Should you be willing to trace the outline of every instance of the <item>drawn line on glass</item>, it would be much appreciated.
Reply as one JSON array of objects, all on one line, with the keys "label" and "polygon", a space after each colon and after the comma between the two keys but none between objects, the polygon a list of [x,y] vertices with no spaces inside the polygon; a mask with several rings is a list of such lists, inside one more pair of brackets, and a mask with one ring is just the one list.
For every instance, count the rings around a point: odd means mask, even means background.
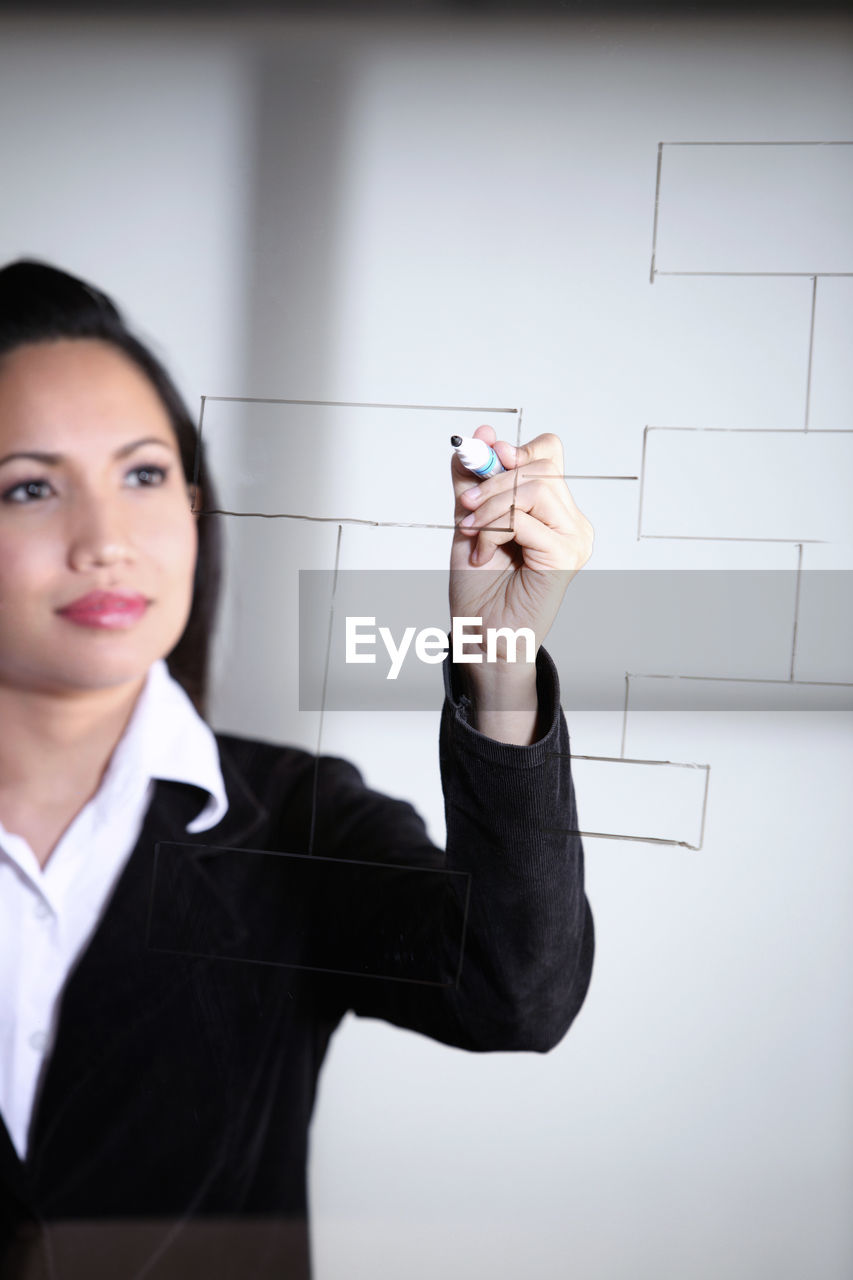
[{"label": "drawn line on glass", "polygon": [[694,535],[670,534],[662,535],[643,534],[639,536],[643,539],[701,540],[715,541],[752,542],[794,544],[824,544],[827,540],[819,539],[807,539],[711,535]]},{"label": "drawn line on glass", "polygon": [[393,403],[385,402],[359,402],[295,399],[272,397],[250,397],[201,395],[202,406],[207,402],[256,403],[301,406],[411,410],[513,414],[521,412],[517,409],[508,407],[497,407]]},{"label": "drawn line on glass", "polygon": [[637,542],[642,538],[642,522],[644,491],[644,482],[646,463],[647,440],[650,426],[644,426],[642,443],[640,483],[638,499],[638,511]]},{"label": "drawn line on glass", "polygon": [[618,834],[601,832],[584,829],[573,829],[545,827],[544,831],[562,834],[576,834],[586,838],[597,838],[617,841],[651,843],[688,849],[694,851],[701,851],[702,847],[701,838],[699,844],[693,844],[685,840],[681,840],[643,835]]},{"label": "drawn line on glass", "polygon": [[[297,520],[318,523],[347,524],[378,528],[434,529],[454,531],[458,526],[454,523],[439,523],[386,521],[340,516],[330,516],[326,517],[297,513],[281,512],[235,511],[218,508],[213,508],[199,513],[206,515],[224,515],[239,518],[251,518]],[[502,532],[513,532],[513,528],[489,524],[482,527]]]},{"label": "drawn line on glass", "polygon": [[309,855],[313,855],[316,824],[320,755],[323,731],[333,630],[334,608],[340,560],[340,552],[342,536],[342,527],[339,523],[336,543],[325,657],[317,740],[312,785],[312,804],[307,851]]},{"label": "drawn line on glass", "polygon": [[593,480],[624,480],[637,481],[640,477],[636,475],[622,475],[567,473],[556,474],[550,473],[539,473],[528,471],[523,471],[523,478],[542,478],[555,480],[559,479],[566,480],[572,479]]},{"label": "drawn line on glass", "polygon": [[657,163],[655,193],[654,203],[653,236],[650,273],[650,284],[654,283],[656,271],[656,246],[658,230],[660,194],[663,143],[659,142],[657,152]]},{"label": "drawn line on glass", "polygon": [[790,676],[790,682],[794,681],[794,675],[798,629],[798,622],[803,553],[803,546],[801,542],[798,546],[798,554],[795,587],[794,615],[792,633]]},{"label": "drawn line on glass", "polygon": [[[616,834],[579,829],[570,833],[589,837],[659,844],[687,848],[694,851],[700,851],[703,847],[711,764],[634,758],[583,755],[572,752],[571,759],[615,763],[623,763],[682,768],[705,771],[705,781],[700,822],[699,843],[694,845],[687,841],[660,837]],[[548,827],[544,829],[553,832],[565,832],[565,828]]]},{"label": "drawn line on glass", "polygon": [[321,966],[234,956],[228,953],[223,953],[172,948],[160,946],[152,946],[147,949],[157,954],[174,955],[208,959],[235,960],[239,963],[309,972],[327,973],[369,979],[443,988],[450,988],[455,983],[449,982],[439,982],[427,979],[405,978],[387,974],[366,972],[362,970],[331,968]]},{"label": "drawn line on glass", "polygon": [[808,356],[806,386],[806,394],[804,424],[804,431],[808,431],[809,427],[810,404],[813,358],[817,287],[818,276],[814,276],[813,281]]},{"label": "drawn line on glass", "polygon": [[709,270],[665,270],[655,269],[655,276],[751,277],[798,278],[847,278],[853,276],[853,272],[810,271],[731,271]]},{"label": "drawn line on glass", "polygon": [[[645,427],[645,431],[688,432],[722,432],[740,435],[747,434],[804,434],[803,428],[752,428],[746,427],[740,428],[732,427],[669,425],[656,425],[650,424]],[[822,434],[853,434],[853,427],[844,429],[813,429],[809,431],[809,435]]]},{"label": "drawn line on glass", "polygon": [[662,146],[785,146],[853,146],[853,140],[816,140],[812,141],[788,140],[775,141],[761,140],[752,141],[746,140],[711,141],[684,140],[686,141],[666,141],[658,144]]},{"label": "drawn line on glass", "polygon": [[627,679],[649,679],[688,680],[710,682],[783,685],[787,687],[793,685],[798,686],[840,688],[853,688],[853,682],[780,678],[718,676],[672,673],[630,672],[625,674]]}]

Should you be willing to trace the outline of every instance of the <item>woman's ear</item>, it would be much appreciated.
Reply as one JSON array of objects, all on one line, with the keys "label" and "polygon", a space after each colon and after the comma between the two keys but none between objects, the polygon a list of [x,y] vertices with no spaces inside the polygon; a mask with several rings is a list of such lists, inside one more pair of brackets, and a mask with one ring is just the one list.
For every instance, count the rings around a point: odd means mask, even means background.
[{"label": "woman's ear", "polygon": [[198,514],[202,507],[202,492],[200,487],[191,482],[187,484],[187,488],[191,503],[191,510],[194,514]]}]

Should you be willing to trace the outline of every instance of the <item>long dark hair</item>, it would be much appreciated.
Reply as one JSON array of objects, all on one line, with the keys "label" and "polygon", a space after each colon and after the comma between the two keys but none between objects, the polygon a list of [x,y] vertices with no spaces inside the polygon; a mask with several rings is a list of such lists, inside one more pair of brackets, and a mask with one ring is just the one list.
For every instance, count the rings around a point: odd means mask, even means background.
[{"label": "long dark hair", "polygon": [[[126,328],[121,312],[106,294],[79,278],[38,260],[20,259],[0,269],[0,358],[21,345],[63,338],[95,338],[109,342],[129,356],[149,378],[166,409],[177,438],[184,475],[188,483],[196,483],[204,497],[204,507],[209,510],[218,506],[199,443],[197,430],[169,374],[150,350]],[[222,558],[221,533],[218,516],[200,514],[198,521],[198,553],[190,614],[181,637],[167,657],[169,670],[185,689],[201,716],[206,714],[209,650],[219,592]]]}]

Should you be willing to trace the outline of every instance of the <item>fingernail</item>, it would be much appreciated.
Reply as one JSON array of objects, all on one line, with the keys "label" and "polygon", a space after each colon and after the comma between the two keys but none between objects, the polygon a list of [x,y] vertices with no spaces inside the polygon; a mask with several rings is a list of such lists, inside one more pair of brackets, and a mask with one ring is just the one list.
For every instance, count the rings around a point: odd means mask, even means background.
[{"label": "fingernail", "polygon": [[461,520],[460,524],[465,527],[469,527],[473,525],[476,518],[476,513],[471,513]]},{"label": "fingernail", "polygon": [[479,501],[481,494],[480,486],[476,485],[471,488],[463,492],[462,496],[470,501]]}]

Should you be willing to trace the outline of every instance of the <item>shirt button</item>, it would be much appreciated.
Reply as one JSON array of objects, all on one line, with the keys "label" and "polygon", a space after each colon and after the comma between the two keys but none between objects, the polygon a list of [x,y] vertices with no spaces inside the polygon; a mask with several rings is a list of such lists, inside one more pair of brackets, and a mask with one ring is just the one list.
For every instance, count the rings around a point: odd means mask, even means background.
[{"label": "shirt button", "polygon": [[50,906],[42,900],[39,900],[34,907],[34,916],[39,919],[44,919],[53,913],[52,912]]},{"label": "shirt button", "polygon": [[42,1031],[37,1031],[30,1035],[29,1039],[29,1043],[32,1048],[41,1051],[46,1047],[48,1037],[46,1032]]}]

